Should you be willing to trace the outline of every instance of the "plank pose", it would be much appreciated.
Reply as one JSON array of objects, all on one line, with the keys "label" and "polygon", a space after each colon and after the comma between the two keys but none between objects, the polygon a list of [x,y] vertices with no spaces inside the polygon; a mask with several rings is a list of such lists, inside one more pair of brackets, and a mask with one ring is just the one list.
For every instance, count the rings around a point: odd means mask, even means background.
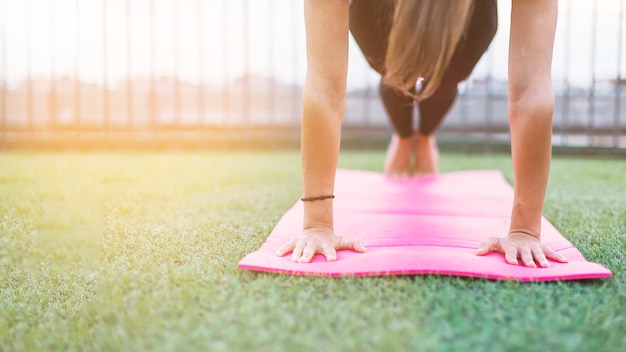
[{"label": "plank pose", "polygon": [[[291,252],[293,262],[307,263],[319,252],[331,261],[336,259],[336,250],[347,249],[366,252],[360,240],[335,234],[333,228],[333,194],[341,134],[341,122],[345,107],[348,54],[348,33],[350,29],[370,64],[382,75],[381,94],[395,130],[387,152],[385,171],[390,177],[409,177],[411,140],[417,138],[415,174],[437,173],[437,152],[433,132],[456,98],[456,85],[467,77],[491,40],[495,31],[495,5],[493,0],[398,0],[382,5],[384,1],[350,0],[306,0],[304,9],[306,26],[307,72],[303,95],[302,136],[301,152],[303,179],[304,220],[302,233],[277,250],[279,257]],[[557,0],[512,0],[511,27],[509,50],[508,107],[514,175],[514,199],[509,232],[505,236],[491,238],[480,245],[475,254],[483,255],[492,251],[503,253],[508,264],[549,267],[547,258],[564,263],[566,259],[541,243],[541,219],[551,157],[551,134],[554,97],[551,80],[551,63],[557,15]],[[414,99],[421,102],[420,111],[433,118],[420,123],[420,130],[414,133],[407,122],[397,117],[407,114],[394,111],[409,108]],[[419,79],[424,79],[418,92],[414,88]]]}]

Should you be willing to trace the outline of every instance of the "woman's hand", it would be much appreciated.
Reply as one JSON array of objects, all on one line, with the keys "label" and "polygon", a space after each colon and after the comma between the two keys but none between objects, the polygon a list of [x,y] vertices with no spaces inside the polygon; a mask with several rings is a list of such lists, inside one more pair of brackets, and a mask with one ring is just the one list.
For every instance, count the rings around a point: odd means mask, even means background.
[{"label": "woman's hand", "polygon": [[537,267],[536,263],[545,268],[550,266],[547,258],[554,260],[558,262],[566,263],[567,259],[540,242],[540,240],[529,234],[517,232],[514,232],[505,237],[494,237],[490,238],[481,244],[477,250],[475,255],[484,255],[490,252],[495,252],[504,253],[507,264],[519,265],[518,259],[521,259],[524,266],[535,268]]},{"label": "woman's hand", "polygon": [[303,231],[302,234],[296,237],[278,249],[274,254],[278,256],[283,256],[288,253],[292,252],[291,262],[306,263],[310,262],[315,254],[321,254],[325,256],[327,261],[332,261],[336,260],[336,250],[350,249],[362,253],[367,251],[359,239],[337,236],[332,229],[324,227],[322,228],[310,228]]}]

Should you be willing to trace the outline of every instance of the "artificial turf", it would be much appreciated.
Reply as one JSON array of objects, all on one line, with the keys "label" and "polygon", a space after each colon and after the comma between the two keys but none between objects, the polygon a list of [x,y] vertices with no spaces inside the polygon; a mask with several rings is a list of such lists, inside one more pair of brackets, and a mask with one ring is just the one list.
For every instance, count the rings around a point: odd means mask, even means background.
[{"label": "artificial turf", "polygon": [[[267,152],[85,153],[0,153],[0,350],[91,350],[100,351],[141,350],[177,351],[188,350],[242,350],[275,351],[287,350],[546,351],[625,351],[626,345],[626,164],[625,160],[554,159],[544,214],[588,259],[609,267],[615,275],[608,280],[542,283],[524,283],[432,276],[353,278],[296,277],[240,271],[235,266],[244,255],[260,247],[279,218],[300,195],[300,165],[298,151]],[[442,171],[465,169],[501,169],[511,181],[510,157],[506,156],[442,155]],[[341,153],[340,167],[381,170],[383,152],[353,151]]]}]

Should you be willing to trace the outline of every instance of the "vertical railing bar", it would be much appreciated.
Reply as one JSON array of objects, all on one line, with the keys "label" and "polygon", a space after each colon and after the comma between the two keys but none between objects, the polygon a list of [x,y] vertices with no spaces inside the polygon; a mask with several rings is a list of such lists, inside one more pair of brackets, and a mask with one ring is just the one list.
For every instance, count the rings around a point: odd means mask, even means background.
[{"label": "vertical railing bar", "polygon": [[52,0],[50,2],[51,11],[50,12],[50,41],[49,45],[50,51],[50,73],[49,100],[48,109],[49,107],[48,126],[50,128],[54,128],[56,125],[57,116],[56,105],[56,74],[55,70],[56,62],[55,53],[56,55],[55,44],[55,33],[56,35],[55,27],[56,25],[54,13],[55,13],[56,1]]},{"label": "vertical railing bar", "polygon": [[205,112],[204,103],[205,95],[204,84],[205,86],[204,77],[204,57],[203,53],[204,47],[203,24],[203,19],[202,0],[197,0],[197,32],[198,30],[197,38],[198,44],[197,42],[198,50],[197,48],[198,72],[198,85],[197,90],[198,100],[197,104],[198,114],[198,124],[200,125],[204,124],[205,120]]},{"label": "vertical railing bar", "polygon": [[74,79],[74,121],[75,127],[79,127],[81,124],[81,100],[80,102],[81,95],[81,91],[80,72],[79,68],[80,64],[80,0],[76,0],[76,19],[75,56]]},{"label": "vertical railing bar", "polygon": [[493,96],[492,91],[493,69],[493,51],[489,51],[487,55],[487,68],[486,89],[485,112],[485,124],[484,128],[485,136],[485,143],[483,146],[485,152],[490,153],[492,150],[493,139],[492,130],[493,117],[492,100]]},{"label": "vertical railing bar", "polygon": [[131,132],[133,127],[133,97],[132,64],[131,49],[132,45],[131,40],[131,0],[126,0],[126,72],[126,103],[127,125],[128,131],[126,132]]},{"label": "vertical railing bar", "polygon": [[617,150],[619,147],[619,138],[621,130],[620,114],[621,110],[621,94],[622,76],[621,65],[622,55],[623,33],[623,29],[624,0],[620,0],[619,22],[618,26],[617,65],[617,81],[615,87],[615,96],[614,117],[613,140],[613,147]]},{"label": "vertical railing bar", "polygon": [[268,105],[267,109],[270,121],[266,122],[271,125],[276,124],[276,114],[275,97],[276,93],[275,84],[275,76],[274,53],[275,48],[274,37],[275,30],[274,23],[274,0],[269,0],[268,5],[268,22],[269,26],[268,31],[268,45],[269,49],[268,66],[269,64],[268,70],[269,74],[268,81],[269,86]]},{"label": "vertical railing bar", "polygon": [[181,127],[180,85],[179,80],[179,11],[178,0],[173,0],[173,43],[174,65],[173,69],[174,89],[174,113],[175,111],[174,123],[177,128]]},{"label": "vertical railing bar", "polygon": [[292,81],[290,85],[291,105],[291,111],[292,119],[295,120],[295,126],[299,126],[300,122],[300,118],[297,114],[298,109],[297,94],[296,89],[297,85],[298,71],[298,57],[297,53],[298,47],[297,45],[298,41],[297,30],[296,32],[297,24],[296,19],[300,17],[295,15],[296,11],[295,4],[298,2],[294,1],[290,1],[292,13],[291,19],[292,35],[292,58],[293,72]]},{"label": "vertical railing bar", "polygon": [[[371,85],[370,76],[367,67],[364,70],[366,90],[365,94],[364,105],[364,114],[363,118],[364,126],[364,130],[366,135],[364,139],[365,147],[369,147],[371,144],[371,137],[372,139],[371,133],[369,133],[371,125],[371,99],[372,101],[371,93],[372,89]],[[344,113],[346,115],[347,109],[346,108]],[[415,104],[412,105],[415,106]]]},{"label": "vertical railing bar", "polygon": [[102,0],[102,29],[103,51],[103,116],[104,129],[108,134],[110,127],[109,97],[108,76],[108,58],[107,35],[107,28],[106,24],[107,18],[106,14],[107,12],[107,4],[106,0]]},{"label": "vertical railing bar", "polygon": [[460,134],[461,134],[460,138],[461,144],[460,148],[462,152],[467,152],[468,144],[467,132],[468,126],[467,127],[468,113],[468,106],[469,102],[468,93],[470,81],[468,81],[460,95]]},{"label": "vertical railing bar", "polygon": [[597,42],[596,38],[597,34],[597,0],[593,0],[592,21],[592,30],[591,37],[592,41],[591,46],[591,70],[592,80],[591,85],[588,96],[588,103],[587,140],[588,146],[593,147],[593,132],[595,112],[595,97],[596,75],[595,62],[596,64],[596,46]]},{"label": "vertical railing bar", "polygon": [[230,92],[228,80],[229,76],[228,53],[229,48],[228,45],[228,37],[229,33],[228,28],[228,0],[222,0],[222,67],[223,78],[222,85],[222,118],[221,125],[227,125],[230,121]]},{"label": "vertical railing bar", "polygon": [[8,110],[7,103],[7,92],[8,88],[7,83],[7,75],[6,42],[7,37],[6,34],[6,17],[7,9],[6,2],[10,0],[2,0],[2,10],[0,13],[1,18],[0,25],[2,33],[1,35],[2,55],[2,93],[1,97],[2,101],[2,118],[1,116],[2,140],[3,144],[7,143],[8,137],[8,133],[7,129],[8,127],[7,114]]},{"label": "vertical railing bar", "polygon": [[28,117],[27,126],[30,133],[34,132],[34,101],[33,96],[32,71],[32,41],[30,8],[31,2],[30,0],[26,0],[24,3],[25,20],[26,28],[25,35],[26,33],[26,46],[27,56],[26,60],[27,76],[27,119]]},{"label": "vertical railing bar", "polygon": [[154,134],[156,127],[157,103],[156,94],[156,82],[155,78],[156,74],[155,52],[156,48],[155,37],[155,25],[156,9],[155,0],[150,0],[150,18],[149,22],[150,60],[150,65],[149,110],[149,128]]},{"label": "vertical railing bar", "polygon": [[244,81],[243,114],[242,118],[245,129],[250,129],[252,123],[250,119],[250,85],[251,81],[250,70],[250,46],[249,21],[250,17],[249,14],[250,6],[248,0],[244,0],[243,17],[243,38],[244,54],[243,52],[244,60]]},{"label": "vertical railing bar", "polygon": [[564,64],[564,86],[562,98],[562,111],[560,133],[561,145],[566,148],[569,144],[568,140],[569,128],[570,94],[570,63],[571,21],[572,16],[571,11],[572,5],[571,0],[567,2],[568,4],[566,14],[565,43]]}]

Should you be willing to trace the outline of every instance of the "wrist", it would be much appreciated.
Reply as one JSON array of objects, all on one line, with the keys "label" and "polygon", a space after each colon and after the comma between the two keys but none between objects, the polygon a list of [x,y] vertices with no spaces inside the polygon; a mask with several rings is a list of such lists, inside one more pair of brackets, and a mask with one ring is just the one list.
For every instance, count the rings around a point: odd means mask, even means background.
[{"label": "wrist", "polygon": [[316,228],[324,228],[333,229],[333,203],[332,199],[325,199],[325,200],[309,202],[303,202],[304,210],[303,229]]},{"label": "wrist", "polygon": [[514,203],[511,215],[511,222],[509,230],[509,234],[516,233],[521,233],[529,235],[539,239],[540,237],[541,229],[542,209],[541,205],[529,206],[524,203],[519,201]]},{"label": "wrist", "polygon": [[531,237],[539,241],[540,241],[540,233],[537,233],[529,232],[525,230],[510,230],[508,234],[509,237],[516,236],[520,236]]}]

